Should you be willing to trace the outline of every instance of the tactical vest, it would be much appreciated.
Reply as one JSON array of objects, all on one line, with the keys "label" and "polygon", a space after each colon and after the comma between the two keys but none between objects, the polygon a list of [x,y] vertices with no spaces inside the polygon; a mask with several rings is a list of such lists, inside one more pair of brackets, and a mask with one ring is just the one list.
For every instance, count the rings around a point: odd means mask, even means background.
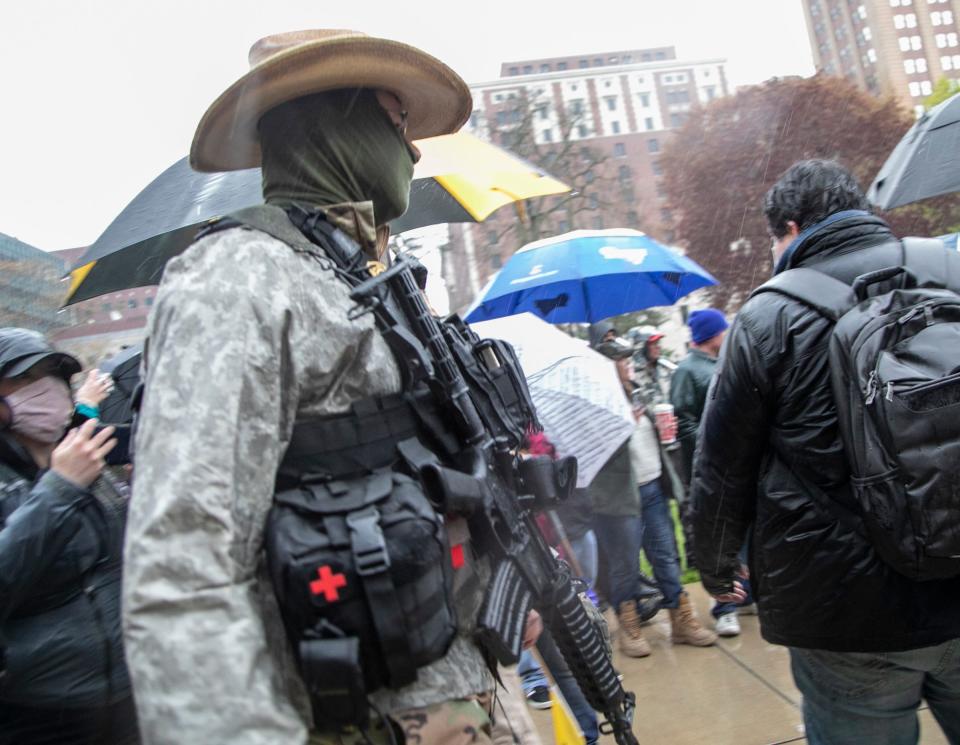
[{"label": "tactical vest", "polygon": [[[417,475],[426,464],[454,459],[459,449],[457,437],[436,407],[427,386],[406,385],[402,393],[359,400],[345,414],[297,420],[277,475],[277,488],[265,535],[266,558],[283,620],[312,703],[316,726],[364,725],[369,719],[367,695],[383,687],[398,688],[414,682],[419,668],[444,657],[458,630],[453,600],[453,568],[462,559],[461,546],[449,546],[442,513],[456,507],[432,505]],[[526,405],[515,377],[522,374],[513,350],[499,341],[480,341],[465,325],[449,323],[450,348],[470,383],[486,426],[517,445],[533,413]],[[245,209],[213,227],[218,230],[241,225],[261,230],[297,250],[334,263],[342,280],[355,284],[369,277],[356,259],[342,255],[352,242],[336,230],[341,255],[321,234],[319,242],[310,241],[278,207]],[[475,361],[489,347],[511,363],[493,374]]]}]

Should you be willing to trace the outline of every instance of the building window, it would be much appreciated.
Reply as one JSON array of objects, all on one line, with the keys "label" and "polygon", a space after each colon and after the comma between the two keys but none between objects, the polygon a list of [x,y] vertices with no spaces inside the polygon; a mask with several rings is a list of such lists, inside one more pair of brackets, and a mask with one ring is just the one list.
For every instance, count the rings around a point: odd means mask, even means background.
[{"label": "building window", "polygon": [[558,232],[563,233],[567,232],[569,229],[569,225],[568,221],[564,219],[560,219],[558,222]]},{"label": "building window", "polygon": [[672,220],[672,213],[670,209],[666,208],[661,208],[660,212],[661,220],[668,223]]},{"label": "building window", "polygon": [[631,210],[627,212],[627,223],[629,227],[634,228],[639,228],[639,218],[638,214],[635,210]]},{"label": "building window", "polygon": [[923,73],[927,72],[928,68],[927,62],[925,58],[916,58],[916,71],[919,73]]},{"label": "building window", "polygon": [[102,305],[102,311],[108,313],[112,310],[112,304],[110,303],[105,303],[103,304]]},{"label": "building window", "polygon": [[541,120],[548,119],[548,110],[546,106],[541,106],[537,108],[538,115]]},{"label": "building window", "polygon": [[911,49],[915,51],[922,50],[923,46],[922,38],[918,35],[910,36],[910,41]]},{"label": "building window", "polygon": [[594,194],[590,194],[588,200],[589,208],[593,210],[597,209],[599,206],[599,202],[598,197]]},{"label": "building window", "polygon": [[612,134],[619,134],[620,132],[620,123],[616,121],[615,121],[611,123],[611,128]]},{"label": "building window", "polygon": [[952,56],[944,56],[940,58],[941,67],[944,71],[948,71],[953,69],[952,60]]},{"label": "building window", "polygon": [[595,175],[592,169],[586,171],[585,176],[585,180],[587,184],[593,183],[595,179]]},{"label": "building window", "polygon": [[905,18],[906,28],[915,28],[917,24],[916,18],[916,14],[910,13],[912,14],[906,14]]},{"label": "building window", "polygon": [[595,216],[592,220],[592,224],[593,228],[599,230],[604,228],[604,222],[602,216]]},{"label": "building window", "polygon": [[910,47],[910,37],[902,36],[898,38],[898,42],[900,51],[904,52],[909,51]]},{"label": "building window", "polygon": [[491,268],[495,270],[499,270],[502,266],[503,262],[500,254],[495,253],[490,255],[490,264]]},{"label": "building window", "polygon": [[916,82],[910,82],[908,88],[909,86],[909,92],[912,97],[918,97],[920,94],[920,84]]},{"label": "building window", "polygon": [[557,68],[559,71],[563,71],[567,70],[568,66],[567,67],[567,63],[568,62],[562,61],[557,64]]},{"label": "building window", "polygon": [[580,69],[588,68],[589,64],[588,60],[582,59],[578,61],[578,65]]},{"label": "building window", "polygon": [[138,303],[136,299],[128,299],[127,304],[128,308],[133,309],[137,308],[138,307]]},{"label": "building window", "polygon": [[659,51],[655,52],[654,56],[655,60],[662,60],[666,59],[666,55],[665,52]]},{"label": "building window", "polygon": [[658,140],[652,138],[647,141],[648,152],[653,153],[659,152],[660,148]]},{"label": "building window", "polygon": [[577,99],[570,102],[570,111],[572,115],[577,116],[581,115],[583,112],[583,103],[581,99]]},{"label": "building window", "polygon": [[639,95],[640,103],[642,107],[649,107],[650,103],[650,97],[648,93],[640,93]]},{"label": "building window", "polygon": [[593,66],[597,67],[599,66],[603,66],[605,61],[601,58],[594,58],[593,62]]},{"label": "building window", "polygon": [[686,115],[679,113],[671,113],[670,116],[671,127],[676,128],[681,127],[685,123],[686,119]]},{"label": "building window", "polygon": [[867,50],[867,58],[870,63],[877,63],[877,55],[875,49],[871,48]]},{"label": "building window", "polygon": [[632,62],[632,55],[627,54],[623,56],[622,61],[623,64],[628,64]]},{"label": "building window", "polygon": [[525,65],[523,68],[523,73],[526,74],[532,74],[533,70],[532,66],[530,65]]},{"label": "building window", "polygon": [[540,72],[543,73],[550,72],[551,68],[549,64],[541,64],[540,67]]},{"label": "building window", "polygon": [[547,128],[543,132],[543,137],[545,142],[553,142],[553,136],[552,129]]},{"label": "building window", "polygon": [[[867,17],[866,9],[864,5],[860,4],[857,8],[857,14],[861,20],[865,20]],[[813,11],[813,7],[811,7],[811,12]]]},{"label": "building window", "polygon": [[578,125],[577,129],[579,138],[586,138],[588,135],[588,131],[586,125]]},{"label": "building window", "polygon": [[496,245],[498,242],[498,235],[497,231],[493,230],[487,230],[487,243],[490,245]]},{"label": "building window", "polygon": [[903,60],[904,71],[908,74],[915,74],[916,70],[915,60],[911,59]]},{"label": "building window", "polygon": [[704,93],[707,101],[712,101],[715,97],[715,86],[708,86],[704,88]]},{"label": "building window", "polygon": [[654,119],[648,116],[645,120],[645,128],[648,132],[655,128],[654,123]]},{"label": "building window", "polygon": [[151,295],[145,299],[145,305],[149,307],[153,305],[154,299]]},{"label": "building window", "polygon": [[931,95],[932,91],[932,85],[930,81],[923,81],[920,83],[921,93],[922,95],[927,96]]},{"label": "building window", "polygon": [[651,166],[653,174],[658,176],[663,174],[662,168],[657,160],[651,161]]},{"label": "building window", "polygon": [[514,66],[509,68],[509,75],[514,76],[519,74],[519,68]]},{"label": "building window", "polygon": [[956,47],[958,44],[958,40],[957,33],[946,33],[947,47]]},{"label": "building window", "polygon": [[625,165],[621,165],[618,169],[618,177],[621,182],[629,181],[631,178],[631,171],[629,166]]},{"label": "building window", "polygon": [[619,157],[626,157],[626,149],[624,143],[615,143],[614,145],[613,152],[614,156]]},{"label": "building window", "polygon": [[605,98],[608,110],[612,111],[616,110],[616,104],[617,102],[615,97],[611,96]]}]

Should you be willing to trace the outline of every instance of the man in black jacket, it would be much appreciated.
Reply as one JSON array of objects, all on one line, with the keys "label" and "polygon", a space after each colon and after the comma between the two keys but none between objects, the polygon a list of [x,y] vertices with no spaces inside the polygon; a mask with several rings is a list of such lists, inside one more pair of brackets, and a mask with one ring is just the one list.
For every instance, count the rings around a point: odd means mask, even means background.
[{"label": "man in black jacket", "polygon": [[[754,295],[742,308],[729,334],[702,424],[692,487],[698,565],[705,588],[721,601],[739,601],[743,591],[734,580],[742,541],[751,533],[750,571],[765,640],[790,647],[794,680],[804,696],[806,733],[809,743],[917,743],[919,729],[916,711],[924,697],[951,743],[960,743],[960,579],[914,582],[885,565],[857,526],[857,509],[848,484],[849,475],[830,386],[827,348],[833,325],[812,308],[777,292]],[[903,263],[903,247],[883,221],[869,212],[867,202],[852,176],[835,162],[804,161],[788,170],[766,196],[764,210],[774,242],[775,273],[799,266],[815,269],[849,284],[860,274]],[[945,250],[942,276],[918,276],[919,283],[960,291],[960,255]]]}]

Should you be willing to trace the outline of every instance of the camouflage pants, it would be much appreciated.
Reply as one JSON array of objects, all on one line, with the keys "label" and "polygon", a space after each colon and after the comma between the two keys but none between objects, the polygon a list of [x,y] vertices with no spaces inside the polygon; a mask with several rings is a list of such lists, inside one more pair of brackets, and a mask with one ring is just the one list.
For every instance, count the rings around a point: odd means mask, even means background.
[{"label": "camouflage pants", "polygon": [[430,706],[393,712],[389,717],[396,733],[392,741],[382,720],[374,721],[366,734],[355,730],[338,733],[318,733],[311,736],[309,745],[388,745],[392,742],[403,745],[491,745],[491,694],[483,694],[466,699],[454,700]]}]

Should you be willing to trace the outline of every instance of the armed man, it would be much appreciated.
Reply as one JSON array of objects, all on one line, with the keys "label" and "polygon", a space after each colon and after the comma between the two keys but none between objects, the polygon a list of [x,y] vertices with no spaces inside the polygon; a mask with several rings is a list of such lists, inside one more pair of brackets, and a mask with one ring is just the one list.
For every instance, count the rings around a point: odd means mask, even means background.
[{"label": "armed man", "polygon": [[[412,140],[459,130],[473,108],[468,88],[452,69],[412,46],[346,31],[306,31],[272,35],[253,45],[250,71],[213,102],[197,127],[190,162],[197,171],[226,171],[262,165],[265,206],[242,211],[213,225],[167,267],[147,333],[145,389],[137,439],[137,475],[127,535],[124,616],[127,653],[145,742],[250,743],[358,742],[483,743],[489,741],[493,681],[488,661],[514,659],[540,632],[533,606],[548,607],[544,588],[550,579],[559,609],[575,597],[530,533],[512,479],[516,443],[537,420],[514,353],[501,342],[481,342],[455,320],[441,324],[428,313],[419,288],[423,277],[403,256],[388,270],[381,264],[390,222],[406,210],[417,151]],[[589,657],[599,635],[589,623],[580,658],[571,652],[569,629],[584,611],[579,607],[547,621],[595,706],[617,722],[618,742],[629,743],[629,704],[606,657]],[[533,493],[562,490],[571,475],[551,466]],[[509,607],[490,600],[489,584],[513,590]]]}]

